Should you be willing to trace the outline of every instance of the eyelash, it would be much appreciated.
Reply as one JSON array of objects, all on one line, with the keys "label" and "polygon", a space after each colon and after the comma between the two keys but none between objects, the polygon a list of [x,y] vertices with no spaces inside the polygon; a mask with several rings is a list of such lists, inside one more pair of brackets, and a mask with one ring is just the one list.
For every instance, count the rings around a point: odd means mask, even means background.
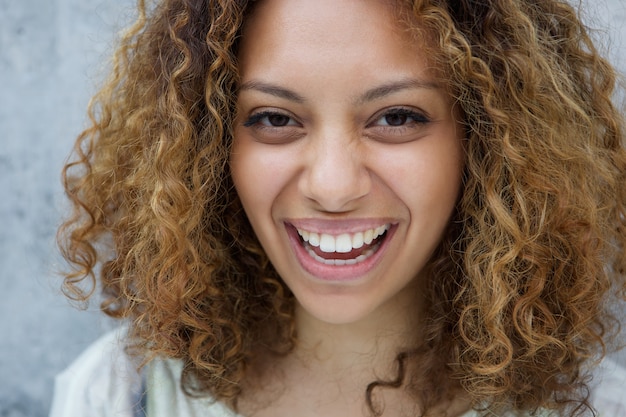
[{"label": "eyelash", "polygon": [[376,126],[375,123],[386,117],[393,116],[405,116],[406,119],[402,125],[392,125],[388,124],[384,125],[378,125],[378,127],[384,128],[395,129],[406,128],[408,123],[414,123],[420,125],[425,125],[432,120],[424,114],[409,108],[401,107],[385,110],[374,117],[372,122],[368,124],[368,127],[372,126]]},{"label": "eyelash", "polygon": [[[423,114],[407,108],[393,108],[385,111],[384,113],[377,115],[373,122],[367,125],[371,126],[377,121],[384,117],[387,117],[391,115],[398,116],[406,116],[408,120],[410,118],[414,123],[421,124],[426,124],[430,122],[429,118]],[[284,117],[293,120],[293,118],[285,114],[278,112],[269,110],[253,114],[245,121],[243,122],[243,126],[250,127],[258,123],[265,118],[272,116]],[[406,126],[406,122],[401,125],[383,125],[386,127],[397,128]],[[284,127],[282,126],[271,126],[274,127]]]},{"label": "eyelash", "polygon": [[[262,120],[271,116],[278,116],[287,118],[291,120],[295,120],[290,116],[281,112],[270,110],[262,111],[258,113],[255,113],[249,116],[248,119],[243,122],[243,127],[250,127],[259,124]],[[285,127],[283,126],[274,126],[268,125],[270,126],[261,125],[264,127],[270,128],[274,128]]]}]

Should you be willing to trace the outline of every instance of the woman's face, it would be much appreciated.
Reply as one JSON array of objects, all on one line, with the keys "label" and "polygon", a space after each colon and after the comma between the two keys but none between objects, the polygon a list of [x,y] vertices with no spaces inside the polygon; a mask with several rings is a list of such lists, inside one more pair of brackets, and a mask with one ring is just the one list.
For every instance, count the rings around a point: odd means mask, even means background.
[{"label": "woman's face", "polygon": [[462,129],[446,89],[435,81],[421,45],[398,24],[387,0],[263,0],[245,26],[239,57],[241,80],[231,162],[233,180],[248,217],[262,245],[281,277],[294,293],[303,312],[329,323],[351,323],[399,305],[409,297],[416,303],[414,285],[420,282],[422,270],[443,236],[459,193],[463,160]]}]

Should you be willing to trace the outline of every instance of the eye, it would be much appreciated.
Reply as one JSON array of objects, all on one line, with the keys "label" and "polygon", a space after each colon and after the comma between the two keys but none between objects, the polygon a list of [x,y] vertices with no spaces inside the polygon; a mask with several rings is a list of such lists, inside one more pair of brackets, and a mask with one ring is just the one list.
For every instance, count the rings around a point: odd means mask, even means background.
[{"label": "eye", "polygon": [[389,143],[404,143],[418,139],[426,133],[427,129],[431,122],[431,118],[423,112],[413,107],[393,107],[381,110],[372,117],[366,127],[366,134],[373,139],[380,142]]},{"label": "eye", "polygon": [[301,122],[291,113],[281,109],[267,108],[267,107],[252,112],[242,124],[253,138],[260,143],[272,144],[274,145],[291,143],[302,137],[305,133]]},{"label": "eye", "polygon": [[254,113],[242,124],[246,127],[250,127],[256,125],[260,127],[275,128],[290,126],[298,126],[298,123],[290,116],[280,112],[270,110],[268,111],[261,111],[257,113]]},{"label": "eye", "polygon": [[381,126],[398,127],[415,124],[427,124],[430,120],[425,115],[409,108],[395,108],[391,109],[385,110],[383,114],[379,114],[375,120],[369,125],[374,126]]}]

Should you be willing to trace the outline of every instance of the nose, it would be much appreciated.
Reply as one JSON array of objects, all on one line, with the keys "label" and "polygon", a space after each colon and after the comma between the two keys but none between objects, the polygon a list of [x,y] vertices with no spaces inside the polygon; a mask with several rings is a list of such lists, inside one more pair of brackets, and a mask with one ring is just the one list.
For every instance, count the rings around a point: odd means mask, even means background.
[{"label": "nose", "polygon": [[307,148],[306,166],[299,182],[300,192],[308,199],[313,201],[318,205],[318,209],[329,212],[341,212],[353,210],[360,199],[371,191],[371,178],[365,162],[365,152],[358,144],[358,140],[346,140],[345,134],[340,138],[332,134],[327,134],[320,137],[310,138],[310,144]]}]

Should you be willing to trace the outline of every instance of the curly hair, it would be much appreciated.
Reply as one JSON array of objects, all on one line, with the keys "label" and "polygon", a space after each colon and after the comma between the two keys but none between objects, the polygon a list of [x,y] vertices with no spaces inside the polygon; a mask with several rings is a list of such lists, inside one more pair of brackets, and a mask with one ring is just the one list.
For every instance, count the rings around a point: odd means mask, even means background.
[{"label": "curly hair", "polygon": [[[623,117],[612,100],[617,73],[599,53],[573,7],[557,0],[400,0],[403,19],[412,34],[428,39],[429,55],[462,111],[467,135],[463,192],[448,232],[432,261],[425,343],[414,350],[398,354],[398,378],[394,381],[375,381],[367,387],[367,401],[374,414],[382,413],[372,397],[376,388],[408,386],[425,409],[451,396],[459,384],[486,416],[506,410],[536,410],[540,406],[577,416],[592,409],[587,396],[588,365],[603,356],[610,338],[619,327],[608,308],[612,294],[624,299],[626,267],[626,160]],[[164,0],[151,7],[140,0],[138,21],[121,37],[109,78],[89,106],[90,126],[76,140],[73,156],[63,171],[64,185],[74,211],[59,228],[59,247],[71,266],[64,279],[65,294],[76,300],[87,300],[100,285],[103,296],[102,310],[110,316],[130,319],[135,347],[151,357],[163,355],[184,360],[183,385],[188,392],[206,393],[235,407],[247,366],[260,346],[282,354],[294,348],[293,295],[277,275],[250,227],[233,186],[228,167],[238,81],[237,50],[241,29],[253,3],[245,0]]]}]

